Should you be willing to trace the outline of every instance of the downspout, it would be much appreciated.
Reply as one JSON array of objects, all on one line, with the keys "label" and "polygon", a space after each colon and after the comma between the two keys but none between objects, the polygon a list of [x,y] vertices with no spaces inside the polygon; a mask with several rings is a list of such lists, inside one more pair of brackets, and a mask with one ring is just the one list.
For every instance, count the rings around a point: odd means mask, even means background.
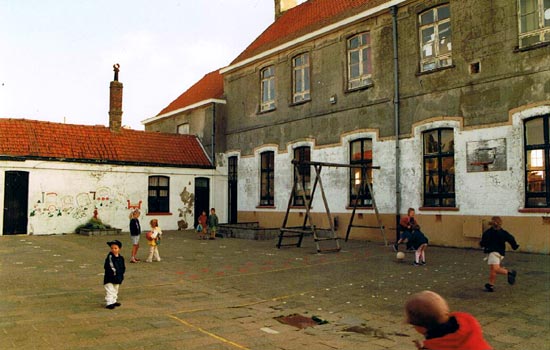
[{"label": "downspout", "polygon": [[213,164],[214,168],[216,163],[215,154],[215,149],[216,143],[215,139],[216,135],[216,104],[214,101],[212,104],[212,137],[212,142],[211,140],[212,146],[212,151],[211,157]]},{"label": "downspout", "polygon": [[400,117],[399,102],[400,104],[399,83],[399,70],[398,47],[397,16],[398,9],[397,4],[391,7],[393,33],[392,31],[393,43],[394,76],[394,100],[393,98],[394,107],[395,143],[395,182],[396,190],[395,197],[396,201],[395,205],[396,215],[395,213],[396,235],[396,243],[399,238],[400,207],[401,206],[400,169],[400,148],[399,143]]}]

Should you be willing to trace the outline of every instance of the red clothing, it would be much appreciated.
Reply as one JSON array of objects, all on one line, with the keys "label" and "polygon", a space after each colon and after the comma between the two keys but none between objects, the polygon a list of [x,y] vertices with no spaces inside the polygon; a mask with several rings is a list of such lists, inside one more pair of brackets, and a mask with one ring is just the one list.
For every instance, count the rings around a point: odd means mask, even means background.
[{"label": "red clothing", "polygon": [[205,214],[201,214],[198,218],[198,223],[204,228],[206,228],[207,224],[207,216]]},{"label": "red clothing", "polygon": [[459,312],[454,312],[449,315],[455,317],[459,327],[455,332],[447,334],[441,337],[426,339],[423,344],[423,349],[442,350],[489,350],[493,348],[484,340],[481,327],[476,319],[471,314]]}]

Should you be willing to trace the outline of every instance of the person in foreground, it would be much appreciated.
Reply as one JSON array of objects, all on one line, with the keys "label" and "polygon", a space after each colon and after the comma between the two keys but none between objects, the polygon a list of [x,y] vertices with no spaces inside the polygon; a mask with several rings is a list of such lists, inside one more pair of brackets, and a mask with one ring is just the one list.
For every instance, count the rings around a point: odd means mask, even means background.
[{"label": "person in foreground", "polygon": [[504,258],[506,247],[506,241],[510,244],[513,250],[517,250],[519,246],[513,236],[502,228],[502,219],[498,216],[493,216],[489,224],[491,227],[483,233],[482,238],[479,245],[484,248],[484,252],[489,255],[486,258],[487,262],[490,267],[489,279],[489,283],[485,284],[485,290],[489,292],[493,292],[497,274],[507,275],[507,280],[510,285],[515,284],[517,272],[514,270],[509,270],[501,266],[501,263]]},{"label": "person in foreground", "polygon": [[119,240],[108,241],[106,245],[110,246],[110,251],[107,256],[104,263],[104,268],[105,272],[104,277],[104,286],[106,293],[105,299],[106,301],[106,309],[112,309],[122,305],[117,301],[118,297],[118,293],[120,285],[124,281],[125,265],[124,259],[120,254],[120,249],[122,248],[122,244]]},{"label": "person in foreground", "polygon": [[415,341],[417,349],[446,350],[489,350],[494,349],[484,340],[481,327],[478,322],[472,315],[462,312],[450,312],[447,302],[437,293],[430,291],[422,291],[411,296],[405,304],[406,322],[412,325],[416,331],[423,335],[425,339],[423,343]]}]

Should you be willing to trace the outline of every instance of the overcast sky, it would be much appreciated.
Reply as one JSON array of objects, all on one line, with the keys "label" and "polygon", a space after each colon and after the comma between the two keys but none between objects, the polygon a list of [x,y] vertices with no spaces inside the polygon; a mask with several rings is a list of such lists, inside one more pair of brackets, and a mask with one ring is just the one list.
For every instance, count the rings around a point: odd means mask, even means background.
[{"label": "overcast sky", "polygon": [[77,124],[95,124],[108,125],[109,84],[113,79],[113,63],[120,63],[119,79],[124,85],[122,124],[138,130],[144,130],[141,121],[154,116],[207,73],[226,66],[272,23],[274,18],[274,0],[0,0],[0,118],[20,118]]}]

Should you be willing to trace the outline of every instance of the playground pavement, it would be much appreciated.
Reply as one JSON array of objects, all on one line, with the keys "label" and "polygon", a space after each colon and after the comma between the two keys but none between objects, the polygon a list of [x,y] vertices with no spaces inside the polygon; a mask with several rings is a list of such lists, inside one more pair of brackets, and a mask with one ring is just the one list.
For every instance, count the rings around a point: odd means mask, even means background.
[{"label": "playground pavement", "polygon": [[[452,310],[471,312],[481,324],[485,337],[494,348],[503,350],[550,349],[550,256],[512,252],[506,254],[505,265],[518,271],[517,284],[509,286],[504,276],[499,276],[494,294],[483,291],[489,271],[480,250],[428,246],[426,266],[412,267],[412,254],[407,253],[404,262],[398,262],[391,247],[375,242],[355,241],[341,242],[342,250],[337,253],[317,254],[312,237],[306,237],[301,248],[291,247],[275,248],[276,240],[259,241],[229,238],[212,240],[198,240],[192,232],[168,231],[160,246],[161,262],[130,264],[130,237],[126,234],[115,236],[0,236],[0,349],[256,349],[260,350],[415,349],[413,341],[422,339],[404,320],[403,306],[409,294],[428,289],[438,292],[447,299]],[[122,241],[127,270],[118,296],[122,306],[112,310],[104,308],[103,261],[109,249],[105,241],[115,238]],[[296,314],[324,323],[305,328],[281,323],[276,319]],[[138,256],[144,261],[148,248],[143,236]]]}]

